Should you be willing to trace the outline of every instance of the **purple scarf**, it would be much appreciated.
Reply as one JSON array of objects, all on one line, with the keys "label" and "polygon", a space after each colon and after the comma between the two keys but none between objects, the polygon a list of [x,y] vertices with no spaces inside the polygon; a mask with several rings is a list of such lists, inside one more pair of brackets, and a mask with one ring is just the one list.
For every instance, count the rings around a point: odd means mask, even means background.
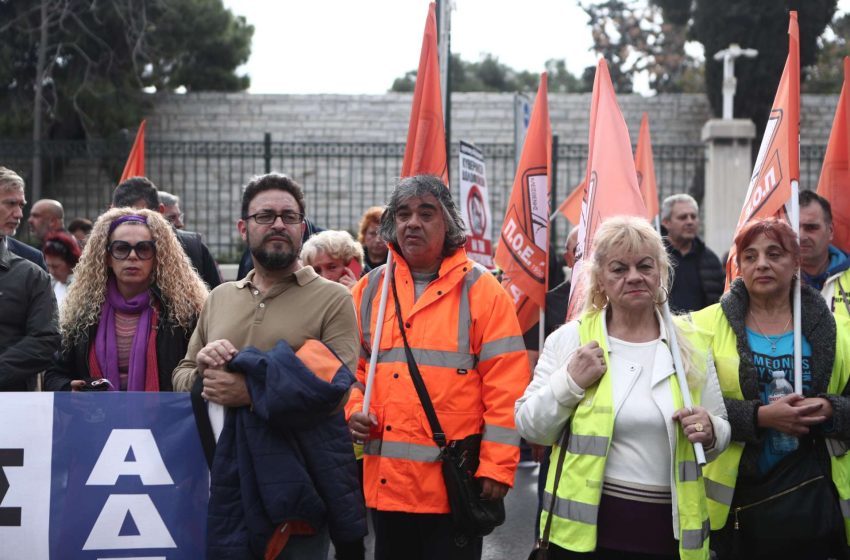
[{"label": "purple scarf", "polygon": [[151,315],[152,311],[149,291],[145,291],[129,300],[125,300],[118,289],[114,276],[109,275],[106,298],[103,306],[95,340],[95,352],[98,364],[104,375],[112,384],[111,390],[120,390],[120,377],[118,369],[118,358],[115,321],[115,311],[130,314],[141,314],[139,319],[130,354],[127,387],[127,391],[144,391],[146,375],[146,355],[150,331]]}]

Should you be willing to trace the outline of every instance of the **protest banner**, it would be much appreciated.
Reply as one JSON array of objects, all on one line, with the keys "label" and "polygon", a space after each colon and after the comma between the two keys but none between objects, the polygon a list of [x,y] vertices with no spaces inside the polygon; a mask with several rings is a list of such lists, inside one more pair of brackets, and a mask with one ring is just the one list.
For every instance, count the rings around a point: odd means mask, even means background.
[{"label": "protest banner", "polygon": [[84,393],[0,393],[0,424],[15,428],[0,430],[0,557],[6,560],[112,560],[132,558],[139,560],[194,560],[205,557],[209,472],[197,431],[189,394],[129,392]]},{"label": "protest banner", "polygon": [[486,168],[483,153],[471,143],[460,141],[459,146],[459,166],[460,206],[462,218],[467,227],[467,243],[465,247],[468,257],[489,269],[494,269],[491,227],[492,221],[486,177]]},{"label": "protest banner", "polygon": [[119,183],[131,177],[138,177],[145,176],[145,132],[146,122],[144,119],[140,125],[134,142],[122,173]]}]

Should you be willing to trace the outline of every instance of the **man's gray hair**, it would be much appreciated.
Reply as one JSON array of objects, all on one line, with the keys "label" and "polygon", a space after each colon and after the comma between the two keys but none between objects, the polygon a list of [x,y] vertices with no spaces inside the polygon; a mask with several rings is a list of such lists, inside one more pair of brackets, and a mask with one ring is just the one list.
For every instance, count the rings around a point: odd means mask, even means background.
[{"label": "man's gray hair", "polygon": [[170,207],[179,204],[180,200],[178,196],[172,194],[161,190],[158,190],[157,192],[160,203],[167,207]]},{"label": "man's gray hair", "polygon": [[20,175],[14,171],[0,165],[0,190],[18,190],[16,189],[24,190],[25,186],[24,181]]},{"label": "man's gray hair", "polygon": [[446,233],[442,253],[444,257],[452,255],[458,248],[463,247],[466,243],[465,227],[459,211],[452,198],[449,188],[437,177],[429,175],[419,175],[400,179],[392,193],[386,209],[382,216],[380,226],[380,235],[388,243],[394,244],[398,250],[398,244],[396,236],[396,216],[399,206],[409,199],[415,197],[422,197],[429,194],[434,196],[440,204],[443,214],[446,227]]},{"label": "man's gray hair", "polygon": [[666,220],[670,219],[674,205],[678,203],[688,203],[693,205],[698,214],[699,208],[697,201],[691,196],[687,194],[681,193],[669,196],[663,200],[660,213],[660,220]]}]

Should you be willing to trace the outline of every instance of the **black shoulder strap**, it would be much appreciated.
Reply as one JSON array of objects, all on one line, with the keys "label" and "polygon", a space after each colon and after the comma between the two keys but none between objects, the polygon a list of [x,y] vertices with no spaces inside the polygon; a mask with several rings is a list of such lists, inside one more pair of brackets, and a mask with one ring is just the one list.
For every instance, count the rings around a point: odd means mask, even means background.
[{"label": "black shoulder strap", "polygon": [[560,451],[556,468],[552,492],[552,497],[550,501],[546,524],[538,544],[539,548],[544,549],[548,549],[550,531],[551,529],[554,508],[557,494],[557,490],[561,476],[568,442],[569,432],[569,426],[566,426],[561,441]]},{"label": "black shoulder strap", "polygon": [[432,431],[435,443],[442,449],[446,446],[447,441],[437,416],[428,392],[407,340],[397,292],[394,271],[388,270],[387,273],[392,275],[391,280],[396,313],[411,377]]},{"label": "black shoulder strap", "polygon": [[203,449],[209,468],[212,469],[213,462],[216,446],[216,442],[210,420],[207,403],[201,395],[203,387],[203,377],[197,376],[193,385],[190,393],[193,412],[196,424]]}]

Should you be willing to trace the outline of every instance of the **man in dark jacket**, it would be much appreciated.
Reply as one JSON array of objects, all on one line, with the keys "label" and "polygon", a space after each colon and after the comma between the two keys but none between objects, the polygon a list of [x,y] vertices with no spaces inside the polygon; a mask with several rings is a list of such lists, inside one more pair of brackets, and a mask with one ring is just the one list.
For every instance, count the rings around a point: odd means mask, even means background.
[{"label": "man in dark jacket", "polygon": [[4,167],[0,167],[0,391],[24,391],[35,387],[37,374],[50,364],[52,355],[59,347],[61,340],[58,328],[56,303],[47,273],[31,262],[11,252],[9,242],[22,221],[25,202],[23,181],[19,175]]},{"label": "man in dark jacket", "polygon": [[[144,177],[132,177],[119,184],[113,193],[112,207],[121,207],[145,208],[164,214],[165,205],[160,203],[156,186],[148,179]],[[207,247],[203,242],[199,233],[175,228],[175,233],[184,250],[201,278],[208,286],[210,290],[223,283],[216,263]]]},{"label": "man in dark jacket", "polygon": [[677,194],[668,197],[663,201],[661,211],[662,234],[674,271],[674,278],[670,288],[669,299],[671,309],[675,311],[695,311],[718,302],[724,290],[725,278],[724,269],[715,253],[710,250],[698,236],[699,220],[699,212],[696,200],[688,194]]}]

